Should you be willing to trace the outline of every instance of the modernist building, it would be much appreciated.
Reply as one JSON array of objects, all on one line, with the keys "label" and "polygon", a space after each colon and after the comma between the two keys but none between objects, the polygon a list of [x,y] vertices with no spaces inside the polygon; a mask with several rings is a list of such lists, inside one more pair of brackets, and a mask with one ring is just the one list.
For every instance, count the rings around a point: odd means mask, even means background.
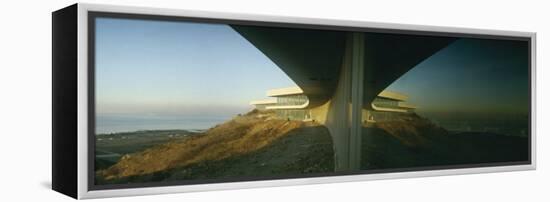
[{"label": "modernist building", "polygon": [[[274,110],[279,118],[292,120],[315,121],[316,117],[324,114],[312,114],[312,109],[308,107],[309,103],[308,97],[304,94],[303,90],[296,86],[297,87],[292,87],[269,90],[267,92],[268,99],[251,101],[250,104],[255,106],[256,109],[261,110]],[[413,113],[416,107],[406,103],[408,97],[400,93],[389,91],[382,91],[372,102],[369,110],[362,110],[362,116],[363,122],[374,122],[378,120],[387,120],[392,118],[399,113]]]},{"label": "modernist building", "polygon": [[408,96],[397,92],[390,91],[384,90],[375,97],[371,104],[371,110],[363,110],[362,119],[363,117],[363,122],[373,122],[377,121],[390,120],[400,113],[413,113],[416,108],[416,106],[406,103]]},{"label": "modernist building", "polygon": [[[279,102],[272,106],[264,102],[262,107],[278,110],[287,110],[291,115],[296,110],[301,110],[317,122],[326,126],[332,137],[335,154],[335,170],[340,171],[360,170],[361,142],[363,126],[368,110],[373,111],[373,121],[377,118],[376,112],[381,112],[389,108],[403,110],[407,108],[400,99],[388,98],[394,107],[383,105],[376,105],[375,98],[383,98],[380,94],[392,83],[414,67],[454,42],[457,38],[449,37],[427,37],[414,34],[404,35],[319,30],[315,29],[277,29],[244,25],[231,25],[231,27],[259,50],[283,71],[303,92],[288,95],[305,95],[308,103],[304,108],[294,104],[288,105]],[[281,96],[272,96],[278,101]],[[378,109],[373,108],[372,103],[374,103]]]},{"label": "modernist building", "polygon": [[311,115],[311,111],[307,108],[309,104],[309,99],[305,96],[300,88],[296,86],[297,87],[292,87],[269,90],[267,92],[267,96],[272,98],[261,100],[251,101],[250,104],[255,106],[259,110],[275,110],[278,117],[286,119],[295,120],[306,120],[304,121],[312,120]]}]

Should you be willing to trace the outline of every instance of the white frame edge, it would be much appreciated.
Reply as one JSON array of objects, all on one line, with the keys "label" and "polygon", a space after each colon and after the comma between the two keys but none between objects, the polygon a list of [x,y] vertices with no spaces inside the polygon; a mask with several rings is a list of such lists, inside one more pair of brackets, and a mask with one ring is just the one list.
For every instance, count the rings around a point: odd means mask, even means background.
[{"label": "white frame edge", "polygon": [[[494,30],[448,27],[385,23],[339,20],[262,15],[185,10],[122,6],[114,5],[84,4],[78,3],[78,35],[77,39],[78,53],[78,67],[77,75],[78,79],[77,108],[78,115],[77,136],[78,149],[77,154],[78,158],[77,162],[78,198],[82,199],[159,194],[178,193],[204,191],[283,186],[359,181],[404,178],[485,173],[530,170],[536,170],[536,73],[536,32],[525,32]],[[252,181],[188,185],[183,185],[103,190],[93,190],[89,191],[88,186],[88,70],[88,46],[87,42],[88,36],[88,11],[114,12],[119,13],[142,14],[221,19],[240,20],[264,22],[295,23],[317,25],[325,25],[403,30],[471,34],[476,34],[519,37],[526,37],[531,38],[531,164],[521,165],[486,167],[420,171],[389,173],[318,177],[291,179]]]}]

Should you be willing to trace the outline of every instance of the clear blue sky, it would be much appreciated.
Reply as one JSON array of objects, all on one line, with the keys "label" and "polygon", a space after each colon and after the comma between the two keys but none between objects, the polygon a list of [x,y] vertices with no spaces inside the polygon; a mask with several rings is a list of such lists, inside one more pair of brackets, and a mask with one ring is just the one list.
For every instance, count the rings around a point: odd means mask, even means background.
[{"label": "clear blue sky", "polygon": [[122,19],[106,18],[98,18],[96,26],[96,92],[97,110],[99,114],[148,114],[203,115],[214,114],[233,115],[246,112],[250,109],[249,100],[265,98],[267,89],[294,86],[294,82],[257,49],[227,25]]}]

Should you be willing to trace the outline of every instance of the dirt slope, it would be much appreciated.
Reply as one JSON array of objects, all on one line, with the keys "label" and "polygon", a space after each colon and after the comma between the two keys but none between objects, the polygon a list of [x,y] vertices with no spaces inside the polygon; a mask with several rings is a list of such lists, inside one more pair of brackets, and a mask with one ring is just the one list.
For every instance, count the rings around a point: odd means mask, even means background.
[{"label": "dirt slope", "polygon": [[404,114],[394,120],[382,122],[378,122],[369,127],[363,128],[362,147],[362,156],[361,169],[384,169],[407,168],[423,166],[439,166],[462,165],[486,163],[526,161],[528,158],[528,149],[527,138],[523,137],[477,132],[466,132],[455,134],[450,133],[446,130],[434,124],[429,120],[421,117],[415,114]]},{"label": "dirt slope", "polygon": [[150,148],[138,153],[127,155],[121,158],[119,162],[105,170],[98,171],[98,175],[106,180],[151,174],[159,172],[183,167],[201,162],[216,161],[232,157],[244,155],[258,150],[263,148],[284,136],[288,135],[290,131],[300,128],[313,123],[308,123],[297,121],[278,120],[273,118],[273,112],[264,112],[252,111],[250,113],[236,117],[231,120],[210,129],[203,134],[188,138],[184,140],[171,142]]}]

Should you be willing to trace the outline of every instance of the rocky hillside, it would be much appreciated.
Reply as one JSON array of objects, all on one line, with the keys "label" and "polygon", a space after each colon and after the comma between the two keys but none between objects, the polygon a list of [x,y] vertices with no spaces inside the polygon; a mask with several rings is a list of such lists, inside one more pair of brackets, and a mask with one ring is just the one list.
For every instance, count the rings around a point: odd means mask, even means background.
[{"label": "rocky hillside", "polygon": [[[334,172],[334,156],[332,139],[327,128],[316,123],[275,119],[275,112],[260,112],[254,110],[247,114],[235,117],[202,133],[171,141],[134,153],[123,156],[116,164],[96,172],[96,184],[109,184],[187,180],[242,179],[247,177],[264,178],[304,175]],[[485,133],[464,133],[452,134],[428,120],[415,114],[402,114],[392,120],[370,123],[363,127],[361,163],[361,170],[397,169],[402,167],[407,169],[428,166],[443,166],[499,162],[522,161],[527,160],[527,138]]]},{"label": "rocky hillside", "polygon": [[[119,162],[106,169],[97,171],[96,175],[99,182],[107,183],[125,181],[141,181],[196,178],[205,175],[218,175],[227,176],[236,175],[250,169],[259,169],[247,173],[290,173],[319,172],[333,169],[332,152],[332,143],[327,129],[316,124],[297,121],[291,121],[274,119],[274,112],[261,112],[254,110],[247,114],[236,117],[222,124],[216,126],[206,131],[202,134],[156,146],[140,152],[123,156]],[[315,156],[323,155],[316,160]],[[213,166],[219,169],[212,170]]]},{"label": "rocky hillside", "polygon": [[415,114],[404,114],[394,120],[379,122],[364,128],[362,142],[362,160],[361,165],[362,169],[384,169],[407,168],[423,166],[442,166],[472,164],[522,161],[526,161],[528,157],[528,149],[527,138],[515,136],[506,136],[501,134],[497,134],[478,132],[467,132],[452,134],[446,130],[434,124],[429,120],[421,117]]},{"label": "rocky hillside", "polygon": [[414,113],[412,114],[402,114],[394,120],[379,122],[375,123],[373,127],[384,131],[390,136],[400,141],[404,146],[411,147],[419,147],[426,146],[434,143],[429,141],[435,136],[444,136],[448,135],[447,130],[436,125],[429,120],[421,117]]}]

